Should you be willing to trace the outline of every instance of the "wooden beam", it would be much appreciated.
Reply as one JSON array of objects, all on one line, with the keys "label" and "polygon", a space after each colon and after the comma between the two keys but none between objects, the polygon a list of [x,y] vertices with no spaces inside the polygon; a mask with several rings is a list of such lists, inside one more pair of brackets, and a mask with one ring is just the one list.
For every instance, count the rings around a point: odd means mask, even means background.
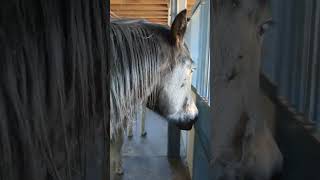
[{"label": "wooden beam", "polygon": [[187,6],[188,14],[190,14],[193,6],[194,6],[194,5],[196,1],[197,0],[187,0]]},{"label": "wooden beam", "polygon": [[168,13],[168,11],[166,10],[156,10],[140,9],[133,9],[129,10],[117,9],[113,8],[110,10],[116,13],[125,13],[140,14],[147,14],[145,13],[154,14],[167,15]]},{"label": "wooden beam", "polygon": [[163,0],[147,0],[149,1],[145,0],[111,0],[110,2],[111,6],[113,4],[127,4],[125,5],[130,4],[163,4],[167,5],[167,1]]},{"label": "wooden beam", "polygon": [[142,4],[144,5],[138,4],[132,4],[126,5],[120,4],[122,5],[118,4],[112,4],[112,6],[110,8],[113,10],[122,10],[126,11],[124,10],[137,11],[143,10],[156,11],[161,10],[168,11],[168,7],[165,5],[163,5],[159,4],[161,5],[149,4]]},{"label": "wooden beam", "polygon": [[168,137],[167,142],[168,140],[167,151],[167,156],[170,158],[176,159],[180,159],[180,131],[174,123],[168,122]]},{"label": "wooden beam", "polygon": [[167,24],[167,20],[159,19],[147,19],[148,21],[153,22],[158,22]]},{"label": "wooden beam", "polygon": [[165,19],[163,18],[167,19],[167,14],[160,14],[144,13],[131,13],[123,12],[111,11],[115,14],[120,17],[135,18],[158,18]]},{"label": "wooden beam", "polygon": [[147,15],[143,15],[127,14],[120,14],[116,13],[117,16],[125,18],[140,19],[163,19],[167,20],[167,17],[165,16]]},{"label": "wooden beam", "polygon": [[166,11],[150,11],[146,10],[134,11],[130,11],[116,10],[112,9],[110,10],[118,15],[124,14],[127,15],[160,15],[167,16],[168,12]]},{"label": "wooden beam", "polygon": [[163,24],[167,24],[168,8],[169,10],[168,4],[169,0],[111,0],[110,3],[111,4],[110,8],[112,12],[116,15],[121,18],[138,19],[145,19],[151,22],[156,23]]}]

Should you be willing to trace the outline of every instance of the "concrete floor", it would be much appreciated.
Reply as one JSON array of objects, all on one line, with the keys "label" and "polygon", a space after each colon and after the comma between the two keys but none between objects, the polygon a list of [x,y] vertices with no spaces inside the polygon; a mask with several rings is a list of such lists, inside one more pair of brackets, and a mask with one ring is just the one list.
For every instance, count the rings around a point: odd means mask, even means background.
[{"label": "concrete floor", "polygon": [[[190,178],[187,167],[186,168],[186,163],[181,160],[168,159],[166,155],[167,153],[167,122],[162,118],[156,114],[151,111],[147,110],[146,117],[146,128],[147,134],[144,138],[140,136],[140,119],[138,116],[138,120],[133,127],[133,137],[125,139],[123,150],[123,160],[124,174],[121,176],[115,175],[111,178],[114,180],[190,180]],[[184,152],[183,148],[181,152]]]}]

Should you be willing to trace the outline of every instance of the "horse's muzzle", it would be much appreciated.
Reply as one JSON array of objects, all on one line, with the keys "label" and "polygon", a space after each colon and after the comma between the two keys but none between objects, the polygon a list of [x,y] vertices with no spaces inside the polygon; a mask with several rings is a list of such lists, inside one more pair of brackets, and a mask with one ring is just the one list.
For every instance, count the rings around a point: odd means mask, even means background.
[{"label": "horse's muzzle", "polygon": [[191,130],[193,125],[194,123],[195,125],[195,121],[196,122],[198,118],[196,117],[195,119],[187,121],[183,121],[183,122],[176,123],[176,126],[181,130]]}]

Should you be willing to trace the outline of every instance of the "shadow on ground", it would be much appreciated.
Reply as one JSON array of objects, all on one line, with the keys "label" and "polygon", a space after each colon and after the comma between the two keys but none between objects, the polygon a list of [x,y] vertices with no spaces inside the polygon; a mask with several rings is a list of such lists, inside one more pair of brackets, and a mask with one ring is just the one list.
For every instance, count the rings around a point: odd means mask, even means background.
[{"label": "shadow on ground", "polygon": [[112,180],[190,180],[190,177],[187,168],[185,164],[182,160],[178,160],[168,159],[166,155],[167,151],[167,122],[162,118],[156,114],[151,111],[147,111],[146,116],[146,128],[147,134],[144,138],[140,136],[140,117],[138,121],[133,127],[133,138],[126,138],[124,143],[122,155],[123,155],[123,160],[124,174],[121,176],[116,175],[112,175]]}]

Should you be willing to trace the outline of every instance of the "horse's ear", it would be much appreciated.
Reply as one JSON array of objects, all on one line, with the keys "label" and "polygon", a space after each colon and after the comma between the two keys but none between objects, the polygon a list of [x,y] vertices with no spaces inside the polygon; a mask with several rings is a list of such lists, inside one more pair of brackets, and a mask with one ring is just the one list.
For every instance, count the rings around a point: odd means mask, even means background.
[{"label": "horse's ear", "polygon": [[174,44],[179,47],[182,45],[183,45],[184,34],[185,34],[187,26],[187,11],[186,9],[182,11],[175,17],[173,24],[172,22],[171,31],[171,37]]}]

